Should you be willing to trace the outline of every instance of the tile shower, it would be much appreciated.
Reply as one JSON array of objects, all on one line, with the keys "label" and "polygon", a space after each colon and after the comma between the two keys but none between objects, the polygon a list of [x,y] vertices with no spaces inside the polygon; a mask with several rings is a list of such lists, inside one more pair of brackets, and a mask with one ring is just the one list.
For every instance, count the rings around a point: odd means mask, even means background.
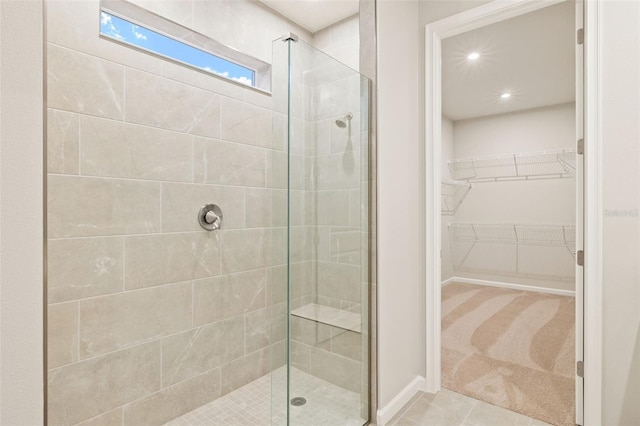
[{"label": "tile shower", "polygon": [[[316,380],[356,401],[344,410],[350,421],[361,425],[368,417],[368,253],[368,81],[305,43],[274,42],[272,96],[182,66],[98,37],[99,1],[47,1],[48,301],[48,424],[164,424],[241,391],[260,387],[268,379],[270,406],[263,424],[305,424],[305,417],[281,416],[289,401]],[[244,13],[268,13],[253,2],[216,2],[237,4],[217,10],[205,2],[138,2],[141,6],[212,37],[221,35],[207,28],[205,14],[228,13],[231,21]],[[200,228],[195,216],[201,206],[211,201],[223,207],[223,229],[209,233]],[[266,48],[251,52],[271,62],[271,41],[293,27],[291,23],[269,15]],[[348,111],[354,116],[343,129],[334,120]],[[248,8],[232,14],[233,7]],[[288,77],[293,90],[286,91]],[[292,28],[308,38],[303,29]]]}]

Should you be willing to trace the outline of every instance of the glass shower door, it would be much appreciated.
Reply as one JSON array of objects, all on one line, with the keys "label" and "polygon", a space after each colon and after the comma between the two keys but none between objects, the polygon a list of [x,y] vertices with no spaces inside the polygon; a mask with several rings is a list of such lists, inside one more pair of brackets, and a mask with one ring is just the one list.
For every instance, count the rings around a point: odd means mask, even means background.
[{"label": "glass shower door", "polygon": [[[281,273],[272,277],[286,293],[286,316],[282,320],[287,332],[285,365],[272,373],[273,424],[308,425],[362,425],[369,418],[369,281],[368,277],[369,241],[368,225],[369,151],[369,79],[293,36],[274,42],[273,84],[274,140],[282,140],[282,153],[273,152],[272,178],[282,180],[287,194],[274,194],[273,207],[287,216],[281,236],[286,243],[285,265]],[[280,415],[277,407],[286,407],[286,416]]]}]

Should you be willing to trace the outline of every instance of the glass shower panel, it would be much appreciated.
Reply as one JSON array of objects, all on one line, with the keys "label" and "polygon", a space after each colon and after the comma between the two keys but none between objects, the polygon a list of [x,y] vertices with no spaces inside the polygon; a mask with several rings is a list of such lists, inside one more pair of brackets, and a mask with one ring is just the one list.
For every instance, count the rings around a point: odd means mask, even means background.
[{"label": "glass shower panel", "polygon": [[[306,43],[290,39],[276,41],[274,45],[273,92],[274,108],[282,114],[274,119],[274,130],[286,144],[286,161],[277,168],[275,157],[273,175],[287,175],[286,207],[280,211],[287,211],[286,245],[287,305],[287,377],[286,384],[288,419],[289,425],[318,424],[360,425],[368,421],[369,385],[368,262],[369,256],[368,207],[369,81],[360,74]],[[281,389],[273,389],[272,396],[283,393]],[[279,201],[279,196],[274,194],[274,207]]]}]

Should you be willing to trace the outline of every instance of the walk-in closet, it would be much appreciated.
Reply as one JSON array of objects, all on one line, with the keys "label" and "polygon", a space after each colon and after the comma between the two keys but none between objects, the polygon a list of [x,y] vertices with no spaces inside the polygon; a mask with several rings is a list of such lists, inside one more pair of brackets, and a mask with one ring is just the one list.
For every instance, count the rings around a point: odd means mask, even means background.
[{"label": "walk-in closet", "polygon": [[442,281],[441,326],[442,388],[551,424],[575,425],[575,356],[576,174],[576,111],[575,2],[564,2],[445,39],[442,43],[441,222],[441,275]]}]

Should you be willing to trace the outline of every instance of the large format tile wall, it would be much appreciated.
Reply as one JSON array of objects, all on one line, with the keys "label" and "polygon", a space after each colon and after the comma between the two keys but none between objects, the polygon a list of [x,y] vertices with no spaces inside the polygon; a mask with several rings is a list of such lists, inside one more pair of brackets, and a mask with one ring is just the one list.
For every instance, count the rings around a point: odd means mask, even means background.
[{"label": "large format tile wall", "polygon": [[[284,128],[273,123],[271,97],[98,37],[99,6],[97,1],[53,1],[47,1],[48,113],[48,424],[160,424],[227,393],[263,375],[284,361],[284,276],[286,218],[281,207],[285,199]],[[237,33],[239,40],[264,43],[252,52],[263,59],[272,34],[280,34],[293,25],[276,15],[255,26],[247,25],[242,10],[259,7],[252,2],[227,1],[217,2],[177,2],[140,2],[143,6],[203,32],[219,31],[220,16],[213,17],[207,13],[228,13],[227,30],[235,21],[239,28],[261,28],[251,37]],[[202,231],[195,220],[199,207],[208,202],[218,203],[224,211],[223,231]],[[250,16],[267,17],[262,9]]]}]

